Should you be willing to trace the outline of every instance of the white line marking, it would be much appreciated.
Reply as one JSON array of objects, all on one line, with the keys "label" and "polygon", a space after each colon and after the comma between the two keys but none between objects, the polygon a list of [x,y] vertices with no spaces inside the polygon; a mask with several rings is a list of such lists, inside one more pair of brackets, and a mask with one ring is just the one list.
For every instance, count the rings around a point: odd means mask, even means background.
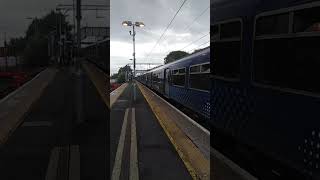
[{"label": "white line marking", "polygon": [[134,101],[136,101],[136,84],[134,82],[133,86],[134,96]]},{"label": "white line marking", "polygon": [[55,180],[57,177],[57,171],[59,160],[59,156],[61,148],[60,147],[56,147],[52,149],[50,157],[49,163],[46,174],[45,180]]},{"label": "white line marking", "polygon": [[130,173],[129,180],[139,180],[139,170],[138,165],[137,150],[137,146],[136,129],[135,112],[135,108],[132,108],[132,112],[131,127],[131,139],[130,156]]},{"label": "white line marking", "polygon": [[115,159],[112,173],[111,180],[119,180],[121,171],[122,157],[124,148],[124,144],[126,131],[127,123],[129,108],[127,108],[125,112],[123,123],[120,136],[118,145]]},{"label": "white line marking", "polygon": [[80,180],[80,149],[79,145],[70,145],[70,152],[69,159],[70,157],[69,166],[69,176],[68,180]]},{"label": "white line marking", "polygon": [[24,122],[22,125],[22,127],[38,127],[45,126],[49,127],[52,126],[53,123],[49,121],[26,121],[28,122]]}]

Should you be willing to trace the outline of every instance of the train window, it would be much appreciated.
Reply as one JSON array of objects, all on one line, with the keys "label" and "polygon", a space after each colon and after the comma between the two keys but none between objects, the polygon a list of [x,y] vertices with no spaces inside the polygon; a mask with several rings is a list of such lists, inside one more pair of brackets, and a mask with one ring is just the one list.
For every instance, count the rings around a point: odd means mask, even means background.
[{"label": "train window", "polygon": [[172,84],[178,86],[185,86],[185,68],[180,68],[182,69],[174,70],[172,71],[177,73],[173,74],[172,75]]},{"label": "train window", "polygon": [[[254,45],[254,53],[253,57],[254,69],[254,81],[266,85],[276,86],[276,87],[300,90],[316,93],[320,93],[320,86],[316,83],[319,78],[320,56],[319,52],[320,46],[319,47],[320,36],[314,34],[303,36],[286,36],[274,38],[256,38]],[[294,12],[293,27],[293,33],[304,32],[311,32],[310,28],[317,24],[317,19],[320,17],[318,8],[307,8],[309,9],[299,10]],[[276,29],[279,28],[275,26],[272,28]],[[269,30],[274,32],[279,30]]]},{"label": "train window", "polygon": [[185,73],[185,68],[181,69],[179,69],[179,74],[181,74]]},{"label": "train window", "polygon": [[220,76],[228,78],[238,78],[240,73],[240,50],[241,46],[240,41],[235,41],[233,42],[220,42],[215,44],[214,59],[214,67],[215,67],[213,71],[214,75]]},{"label": "train window", "polygon": [[316,83],[318,80],[319,70],[320,64],[319,46],[314,46],[320,41],[320,37],[300,37],[298,38],[275,39],[267,40],[260,40],[255,43],[254,57],[255,71],[254,77],[256,81],[264,84],[287,88],[303,90],[314,92],[320,92],[320,86]]},{"label": "train window", "polygon": [[179,73],[178,70],[172,70],[172,74],[175,75]]},{"label": "train window", "polygon": [[206,64],[191,66],[190,68],[189,85],[191,89],[194,89],[208,91],[210,90],[210,78],[209,80],[210,72],[210,63]]},{"label": "train window", "polygon": [[[214,56],[213,54],[214,59],[212,64],[214,68],[213,71],[213,75],[225,78],[230,78],[232,79],[239,78],[240,74],[240,62],[241,40],[241,31],[242,33],[241,21],[236,20],[231,22],[220,23],[220,40],[214,40]],[[210,64],[203,66],[204,70],[210,72]]]},{"label": "train window", "polygon": [[289,13],[284,13],[282,14],[281,14],[266,16],[258,18],[256,22],[256,36],[271,35],[283,34],[287,34],[289,30]]},{"label": "train window", "polygon": [[193,73],[195,74],[190,74],[189,82],[190,84],[190,88],[200,90],[209,91],[210,89],[210,73]]},{"label": "train window", "polygon": [[157,74],[153,74],[153,80],[151,80],[155,83],[156,83],[160,82],[159,75]]},{"label": "train window", "polygon": [[205,64],[201,65],[201,72],[210,73],[210,64],[208,63],[209,64]]},{"label": "train window", "polygon": [[172,81],[173,85],[180,86],[185,86],[185,75],[175,75],[173,76],[172,77]]},{"label": "train window", "polygon": [[194,66],[190,67],[190,73],[201,72],[200,69],[200,65],[196,66]]},{"label": "train window", "polygon": [[301,10],[294,12],[294,18],[293,31],[296,32],[316,32],[314,31],[320,32],[320,7],[313,7],[315,8],[310,8]]},{"label": "train window", "polygon": [[220,39],[238,38],[240,38],[241,34],[241,22],[239,21],[236,21],[232,22],[221,24],[220,29],[221,27],[220,34]]}]

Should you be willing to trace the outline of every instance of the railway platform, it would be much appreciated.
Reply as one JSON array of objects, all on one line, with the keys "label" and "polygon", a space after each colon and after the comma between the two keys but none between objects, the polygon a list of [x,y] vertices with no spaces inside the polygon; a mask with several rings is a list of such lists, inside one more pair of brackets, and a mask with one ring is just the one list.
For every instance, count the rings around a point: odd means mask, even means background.
[{"label": "railway platform", "polygon": [[[210,156],[202,151],[196,144],[183,130],[177,120],[185,117],[176,109],[168,104],[163,99],[141,84],[137,82],[132,82],[121,86],[119,91],[110,96],[118,96],[111,107],[110,132],[110,172],[112,172],[112,180],[119,179],[186,179],[210,179]],[[207,139],[208,143],[211,140]]]},{"label": "railway platform", "polygon": [[108,149],[106,143],[108,140],[108,127],[107,119],[109,110],[88,73],[83,73],[81,77],[82,81],[81,88],[83,96],[83,119],[81,122],[76,120],[75,105],[78,101],[75,95],[76,89],[80,87],[75,85],[77,76],[75,71],[70,67],[62,68],[50,68],[45,70],[32,80],[0,102],[0,123],[1,131],[0,135],[1,139],[0,146],[0,179],[6,180],[13,179],[54,180],[63,179],[67,180],[80,179],[96,180],[101,179],[107,179],[108,175],[106,173],[108,157]]},{"label": "railway platform", "polygon": [[[210,146],[210,132],[209,132],[148,88],[138,82],[123,85],[110,96],[114,103],[111,107],[110,132],[111,145],[110,156],[111,160],[110,167],[110,171],[114,175],[112,179],[126,179],[130,177],[131,169],[136,169],[136,173],[139,179],[202,179],[225,180],[256,180],[256,178],[221,153]],[[132,152],[132,148],[137,149]],[[133,155],[135,158],[131,159]],[[130,163],[135,162],[135,164]]]},{"label": "railway platform", "polygon": [[[50,68],[43,71],[32,80],[4,99],[0,101],[0,173],[0,179],[45,179],[49,180],[64,179],[105,179],[109,176],[112,180],[123,179],[211,179],[217,180],[224,179],[253,179],[238,167],[227,160],[220,154],[210,148],[210,133],[155,93],[143,85],[137,82],[124,83],[109,95],[107,75],[91,64],[84,62],[82,66],[84,71],[82,75],[82,87],[84,107],[84,118],[81,123],[76,120],[75,105],[76,101],[75,90],[75,73],[72,69],[64,68],[60,69]],[[105,173],[109,165],[110,176]],[[111,117],[108,123],[109,112]]]}]

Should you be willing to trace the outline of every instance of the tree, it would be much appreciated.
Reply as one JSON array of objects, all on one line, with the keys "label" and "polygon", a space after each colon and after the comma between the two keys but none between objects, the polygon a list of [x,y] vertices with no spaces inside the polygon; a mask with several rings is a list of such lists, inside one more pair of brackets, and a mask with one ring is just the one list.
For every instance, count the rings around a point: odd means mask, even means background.
[{"label": "tree", "polygon": [[[62,32],[66,32],[66,36],[70,38],[71,37],[70,32],[72,28],[67,22],[65,16],[59,13],[52,11],[40,19],[37,18],[32,21],[28,28],[26,32],[26,36],[27,42],[24,53],[24,58],[29,65],[40,65],[40,66],[48,64],[49,59],[48,52],[48,39],[50,33],[55,31],[58,32],[60,28],[59,27],[59,22],[61,19],[61,28]],[[55,40],[59,39],[58,34],[59,33],[55,33]]]},{"label": "tree", "polygon": [[[23,56],[23,58],[28,65],[34,66],[38,65],[42,66],[48,64],[49,57],[48,56],[48,36],[50,32],[57,31],[59,30],[59,19],[61,19],[62,24],[61,28],[63,31],[61,32],[66,32],[67,39],[71,39],[71,32],[72,28],[67,22],[65,17],[61,13],[57,13],[53,11],[41,18],[37,18],[33,19],[27,29],[26,33],[24,37],[16,38],[12,38],[9,42],[8,46],[14,49],[15,53],[20,56]],[[55,33],[55,40],[59,39],[58,33]]]},{"label": "tree", "polygon": [[169,53],[164,59],[164,64],[165,64],[176,61],[176,60],[180,59],[189,55],[189,53],[182,51],[173,51]]},{"label": "tree", "polygon": [[132,70],[130,66],[129,65],[125,65],[127,66],[121,67],[118,71],[118,73],[112,75],[112,79],[113,78],[117,79],[117,82],[120,83],[124,83],[126,80],[126,74],[132,74]]},{"label": "tree", "polygon": [[125,65],[127,66],[122,67],[118,70],[118,74],[126,72],[130,72],[131,74],[132,70],[131,67],[129,65]]},{"label": "tree", "polygon": [[118,75],[119,74],[115,73],[113,74],[112,74],[110,78],[113,79],[117,79]]}]

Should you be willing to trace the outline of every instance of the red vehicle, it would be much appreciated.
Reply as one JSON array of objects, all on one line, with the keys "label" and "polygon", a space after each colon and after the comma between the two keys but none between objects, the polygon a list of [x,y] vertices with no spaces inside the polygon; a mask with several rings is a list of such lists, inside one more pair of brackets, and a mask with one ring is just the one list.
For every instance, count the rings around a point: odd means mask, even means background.
[{"label": "red vehicle", "polygon": [[118,83],[111,83],[110,90],[111,93],[113,91],[122,85]]},{"label": "red vehicle", "polygon": [[28,77],[26,73],[20,72],[0,72],[0,97],[4,97],[6,95],[11,92],[11,91],[16,89],[22,85],[27,81]]}]

